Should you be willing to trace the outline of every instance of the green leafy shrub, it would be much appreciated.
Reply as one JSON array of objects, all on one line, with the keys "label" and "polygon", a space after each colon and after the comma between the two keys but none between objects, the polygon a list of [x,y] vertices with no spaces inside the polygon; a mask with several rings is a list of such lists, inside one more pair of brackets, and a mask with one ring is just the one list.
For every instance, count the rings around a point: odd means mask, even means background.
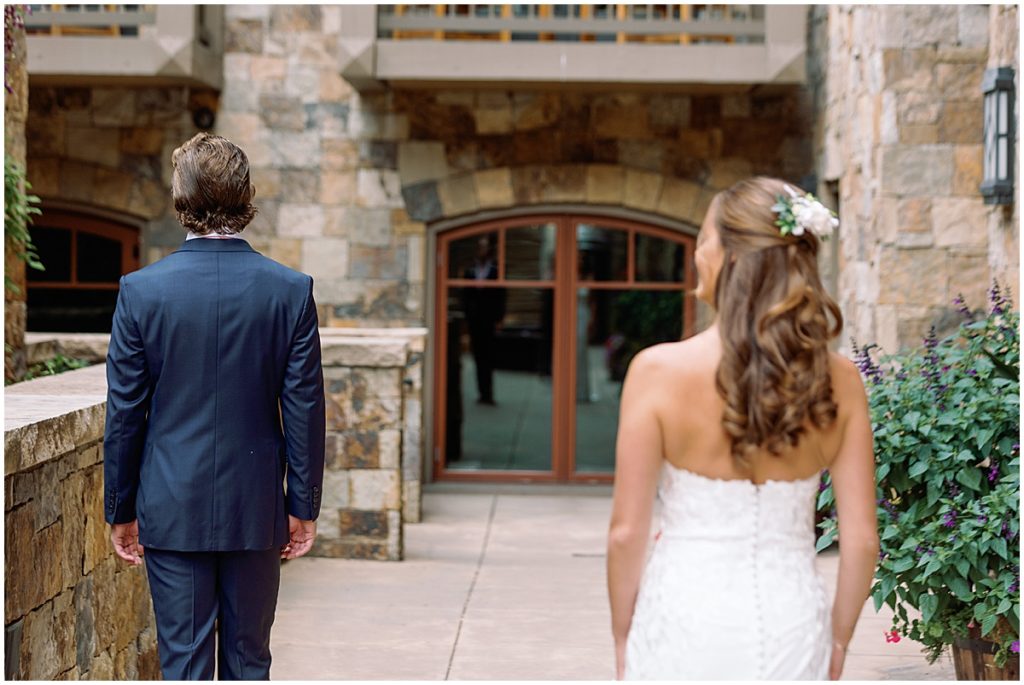
[{"label": "green leafy shrub", "polygon": [[[1019,430],[1019,317],[995,283],[989,293],[989,311],[976,319],[958,297],[955,301],[965,319],[956,333],[940,342],[932,330],[922,347],[874,362],[870,347],[854,350],[867,387],[875,441],[877,496],[881,550],[871,594],[877,611],[885,603],[894,610],[894,631],[921,643],[932,662],[958,637],[966,637],[970,627],[978,627],[982,636],[997,643],[996,661],[1001,666],[1012,652],[1019,652],[1019,507],[1020,487]],[[826,548],[837,536],[832,489],[827,480],[817,505],[831,514],[822,522],[818,549]],[[908,607],[920,613],[919,617],[908,614]]]},{"label": "green leafy shrub", "polygon": [[[24,170],[9,157],[5,155],[5,170],[4,174],[5,190],[5,239],[8,249],[13,249],[18,257],[33,269],[44,270],[31,239],[28,227],[32,216],[40,214],[40,209],[36,206],[40,201],[39,197],[25,193],[32,188],[26,179]],[[5,272],[5,287],[9,292],[20,293],[19,289]]]},{"label": "green leafy shrub", "polygon": [[56,375],[64,372],[89,366],[91,363],[87,360],[75,358],[70,358],[59,354],[48,360],[34,364],[29,367],[23,380],[29,380],[44,376]]}]

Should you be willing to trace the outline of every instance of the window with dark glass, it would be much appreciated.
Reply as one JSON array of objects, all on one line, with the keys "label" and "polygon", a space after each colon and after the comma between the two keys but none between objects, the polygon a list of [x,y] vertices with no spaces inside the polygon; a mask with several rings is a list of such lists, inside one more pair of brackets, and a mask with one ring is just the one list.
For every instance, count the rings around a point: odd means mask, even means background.
[{"label": "window with dark glass", "polygon": [[44,270],[27,269],[27,330],[54,332],[109,332],[118,292],[119,280],[122,275],[138,268],[138,231],[129,226],[74,213],[45,211],[29,229]]}]

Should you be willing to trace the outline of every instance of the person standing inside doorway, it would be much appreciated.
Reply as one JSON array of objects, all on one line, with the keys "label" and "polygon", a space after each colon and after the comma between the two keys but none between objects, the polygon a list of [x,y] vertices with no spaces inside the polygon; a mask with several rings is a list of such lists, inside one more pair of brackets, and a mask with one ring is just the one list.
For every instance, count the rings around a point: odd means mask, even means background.
[{"label": "person standing inside doorway", "polygon": [[104,445],[105,516],[117,556],[131,564],[145,563],[153,602],[163,678],[176,680],[221,679],[268,679],[271,662],[269,646],[279,587],[281,559],[303,556],[313,545],[320,506],[325,452],[325,402],[318,323],[311,278],[260,255],[239,234],[256,214],[247,158],[242,150],[222,137],[200,133],[173,152],[172,195],[178,219],[190,233],[179,249],[162,260],[121,278],[107,358],[108,388]]},{"label": "person standing inside doorway", "polygon": [[[493,379],[495,352],[495,334],[505,316],[506,293],[504,288],[481,286],[466,288],[464,305],[470,338],[470,344],[475,366],[478,392],[478,403],[494,406]],[[498,269],[490,240],[486,235],[478,239],[474,263],[465,270],[464,278],[476,281],[498,280]]]}]

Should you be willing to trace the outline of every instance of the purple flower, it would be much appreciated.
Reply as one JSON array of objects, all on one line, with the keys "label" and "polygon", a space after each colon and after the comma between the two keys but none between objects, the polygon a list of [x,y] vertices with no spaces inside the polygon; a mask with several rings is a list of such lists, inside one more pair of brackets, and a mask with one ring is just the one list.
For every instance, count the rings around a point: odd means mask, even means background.
[{"label": "purple flower", "polygon": [[935,327],[932,326],[924,340],[925,354],[921,374],[926,380],[929,387],[935,394],[940,406],[944,396],[948,390],[948,386],[940,383],[942,375],[949,367],[942,365],[936,350],[939,343]]},{"label": "purple flower", "polygon": [[975,369],[968,369],[967,374],[973,377],[977,377],[978,373]]},{"label": "purple flower", "polygon": [[1014,453],[1018,452],[1020,447],[1019,443],[1014,443],[1011,447],[1012,452]]},{"label": "purple flower", "polygon": [[1011,643],[1010,647],[1010,651],[1014,653],[1018,653],[1018,655],[1020,651],[1019,644],[1019,640],[1016,640]]},{"label": "purple flower", "polygon": [[991,306],[991,313],[996,315],[1001,314],[1007,309],[1010,303],[1001,291],[997,282],[993,279],[993,284],[989,291],[989,302]]},{"label": "purple flower", "polygon": [[988,472],[988,480],[991,484],[998,478],[999,472],[998,463],[993,462]]},{"label": "purple flower", "polygon": [[855,340],[851,338],[851,345],[854,352],[854,361],[862,375],[873,384],[878,384],[883,378],[883,374],[881,369],[870,356],[870,350],[875,347],[872,343],[863,347],[858,347]]},{"label": "purple flower", "polygon": [[944,514],[942,520],[942,524],[944,527],[951,528],[955,527],[956,523],[956,511],[951,511]]},{"label": "purple flower", "polygon": [[977,518],[977,522],[980,524],[986,524],[988,520],[987,516],[983,515],[979,515]]},{"label": "purple flower", "polygon": [[1008,594],[1012,594],[1016,592],[1019,588],[1019,578],[1015,580],[1008,586],[1007,591]]},{"label": "purple flower", "polygon": [[958,294],[953,300],[953,304],[956,305],[958,312],[966,318],[966,319],[971,320],[972,316],[970,311],[965,302],[962,294]]},{"label": "purple flower", "polygon": [[953,482],[949,482],[949,492],[951,497],[956,497],[960,492],[960,488]]}]

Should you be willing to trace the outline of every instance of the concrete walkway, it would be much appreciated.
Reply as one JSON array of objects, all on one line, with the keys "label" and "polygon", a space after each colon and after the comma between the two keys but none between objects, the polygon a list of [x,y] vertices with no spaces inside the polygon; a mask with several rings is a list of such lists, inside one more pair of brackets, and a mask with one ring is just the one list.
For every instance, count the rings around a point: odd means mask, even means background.
[{"label": "concrete walkway", "polygon": [[[424,522],[405,526],[407,560],[398,563],[305,558],[285,564],[273,640],[273,679],[460,680],[607,680],[613,677],[613,654],[605,585],[605,537],[610,508],[609,488],[546,490],[488,486],[473,489],[447,487],[434,489],[424,497]],[[952,680],[953,666],[947,658],[930,667],[910,640],[887,644],[882,633],[889,627],[889,615],[876,615],[868,603],[851,646],[844,679]],[[830,553],[820,558],[828,582],[834,585],[838,556]]]}]

